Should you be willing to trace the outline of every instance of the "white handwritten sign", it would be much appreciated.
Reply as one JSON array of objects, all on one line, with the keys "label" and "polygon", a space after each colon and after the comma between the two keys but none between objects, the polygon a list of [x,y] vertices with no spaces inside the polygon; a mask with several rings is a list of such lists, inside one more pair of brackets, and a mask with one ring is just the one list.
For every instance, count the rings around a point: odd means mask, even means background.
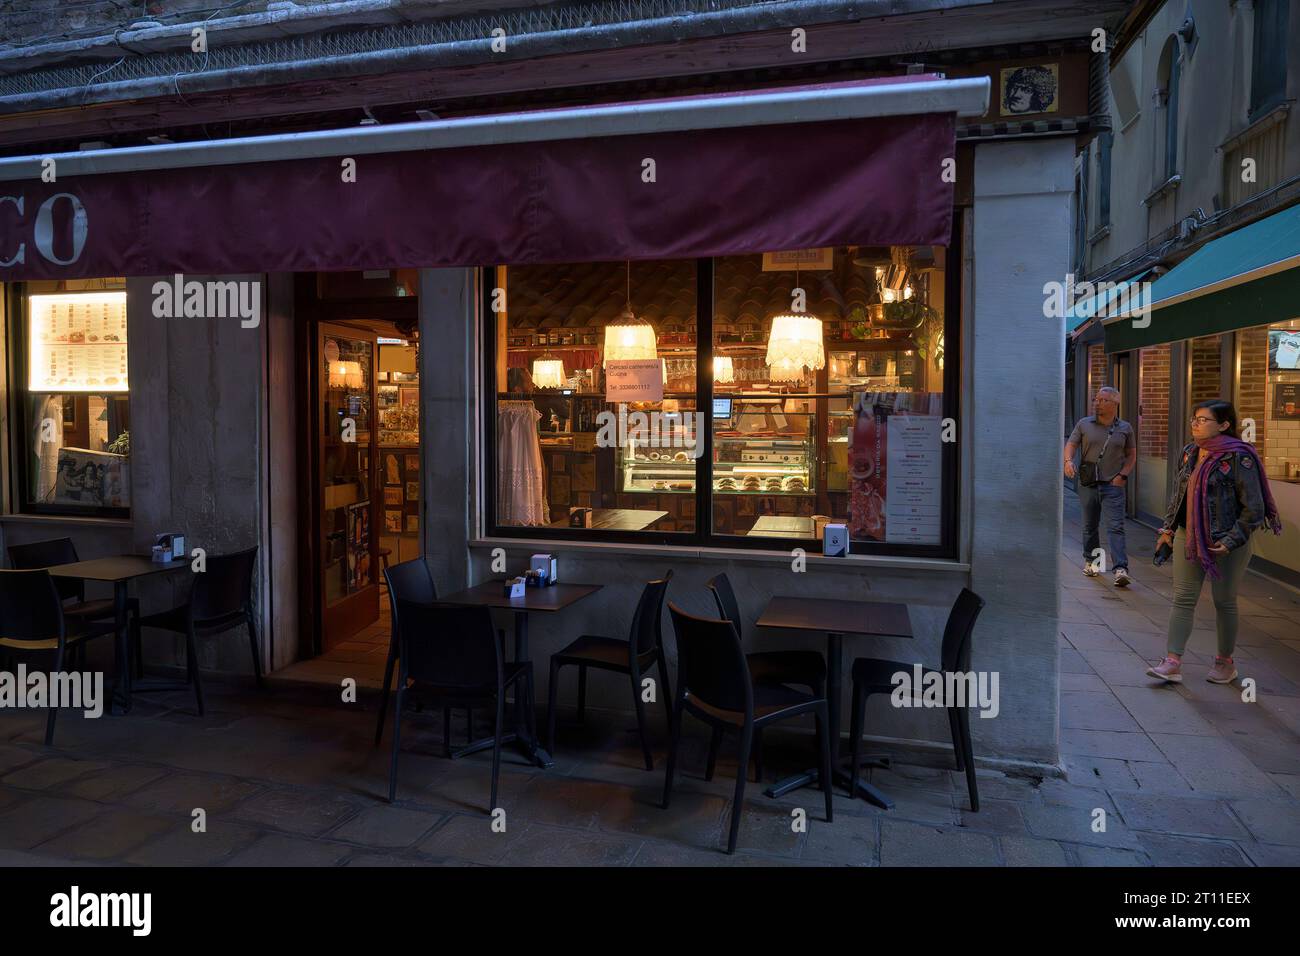
[{"label": "white handwritten sign", "polygon": [[632,402],[655,402],[663,400],[663,363],[661,359],[635,359],[619,360],[611,359],[606,362],[605,370],[606,390],[606,403]]}]

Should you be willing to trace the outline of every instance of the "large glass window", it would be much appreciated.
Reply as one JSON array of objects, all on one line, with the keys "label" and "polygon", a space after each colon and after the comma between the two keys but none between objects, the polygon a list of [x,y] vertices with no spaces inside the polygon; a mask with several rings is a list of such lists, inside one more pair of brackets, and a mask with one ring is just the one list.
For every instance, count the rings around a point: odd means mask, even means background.
[{"label": "large glass window", "polygon": [[16,488],[22,489],[18,504],[25,512],[128,516],[130,504],[130,449],[126,294],[122,280],[96,280],[73,292],[60,283],[32,283],[19,298],[19,321],[13,325],[11,379],[19,406],[15,418],[23,424],[15,433]]},{"label": "large glass window", "polygon": [[1240,419],[1251,419],[1255,447],[1264,464],[1283,525],[1281,537],[1261,532],[1253,536],[1255,555],[1296,573],[1300,573],[1300,323],[1300,319],[1237,331],[1238,386],[1235,401]]},{"label": "large glass window", "polygon": [[772,548],[784,541],[817,552],[826,524],[846,524],[856,551],[950,554],[955,534],[956,401],[944,345],[956,337],[947,308],[946,248],[928,247],[843,247],[681,262],[602,263],[500,268],[489,271],[485,294],[486,372],[492,393],[485,463],[492,480],[490,534],[605,538]]}]

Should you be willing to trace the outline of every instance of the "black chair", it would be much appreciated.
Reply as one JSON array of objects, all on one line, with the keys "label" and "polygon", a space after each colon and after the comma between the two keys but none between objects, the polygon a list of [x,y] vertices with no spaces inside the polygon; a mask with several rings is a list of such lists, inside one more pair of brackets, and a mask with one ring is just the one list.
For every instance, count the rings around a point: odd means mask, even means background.
[{"label": "black chair", "polygon": [[713,727],[716,734],[723,727],[737,730],[741,739],[727,853],[735,852],[751,747],[755,734],[770,724],[809,714],[816,717],[821,780],[827,822],[833,821],[827,700],[823,697],[806,694],[780,684],[757,684],[753,681],[738,635],[731,622],[691,616],[670,602],[669,606],[676,634],[678,657],[678,686],[674,701],[663,805],[668,808],[679,747],[683,712],[688,712]]},{"label": "black chair", "polygon": [[662,579],[650,581],[645,586],[633,616],[628,640],[583,634],[551,658],[547,716],[549,751],[555,753],[558,674],[564,665],[578,666],[578,721],[584,720],[587,668],[611,671],[630,677],[639,733],[646,769],[653,770],[653,760],[647,732],[647,723],[641,685],[642,676],[657,662],[661,683],[660,692],[667,716],[671,719],[671,688],[661,633],[661,622],[663,602],[673,573],[671,568]]},{"label": "black chair", "polygon": [[[32,654],[53,654],[53,672],[62,671],[71,650],[79,650],[91,639],[116,633],[113,624],[85,619],[69,620],[65,614],[62,595],[47,569],[34,570],[0,570],[0,648],[8,657]],[[49,707],[44,745],[52,745],[57,708]]]},{"label": "black chair", "polygon": [[[901,671],[909,674],[913,673],[914,663],[870,658],[857,658],[852,667],[852,701],[851,722],[852,756],[850,774],[850,796],[857,796],[857,780],[866,698],[873,694],[892,694],[896,688],[891,676]],[[963,588],[949,614],[941,644],[941,670],[923,667],[922,674],[969,673],[970,667],[973,627],[986,602],[970,589]],[[973,760],[968,707],[947,707],[957,771],[966,773],[971,810],[978,813],[979,807],[975,767]]]},{"label": "black chair", "polygon": [[[20,570],[33,570],[75,563],[80,561],[72,538],[64,538],[8,546],[11,567]],[[71,624],[83,621],[113,620],[116,615],[112,598],[85,600],[85,582],[80,579],[58,577],[53,580],[64,606],[64,614]],[[139,616],[139,603],[137,598],[128,598],[127,611],[130,618]],[[134,648],[138,676],[143,675],[138,632],[134,632],[137,639]]]},{"label": "black chair", "polygon": [[[809,650],[750,652],[746,657],[753,680],[758,684],[794,685],[808,688],[813,696],[826,698],[826,664],[821,652]],[[742,617],[734,590],[726,574],[721,572],[707,583],[722,618],[731,622],[743,644],[743,630]],[[711,745],[706,779],[711,779],[722,732],[715,730]],[[755,781],[762,781],[762,759],[761,734],[754,741]]]},{"label": "black chair", "polygon": [[524,694],[526,716],[530,736],[536,732],[533,726],[533,686],[531,662],[505,662],[488,607],[419,604],[398,600],[392,626],[398,637],[399,649],[388,801],[395,801],[402,708],[409,694],[430,699],[446,708],[491,705],[495,711],[491,788],[489,814],[497,807],[501,742],[505,732],[505,696],[508,688]]},{"label": "black chair", "polygon": [[[420,604],[431,604],[437,601],[437,591],[431,570],[424,558],[420,557],[383,568],[383,577],[387,588],[390,607],[390,646],[386,664],[375,738],[375,747],[381,742],[394,671],[399,653],[396,624],[397,620],[397,604],[398,600]],[[445,726],[447,747],[450,748],[449,726]],[[446,709],[445,725],[449,725],[450,709]]]},{"label": "black chair", "polygon": [[[252,602],[252,577],[259,548],[255,547],[226,555],[210,555],[206,557],[205,570],[194,574],[190,594],[185,603],[166,611],[137,618],[137,629],[151,627],[186,635],[187,684],[193,684],[199,716],[205,714],[197,654],[198,635],[211,636],[239,627],[242,623],[247,626],[255,676],[258,687],[263,687],[256,623]],[[171,690],[173,685],[140,688],[144,691]]]}]

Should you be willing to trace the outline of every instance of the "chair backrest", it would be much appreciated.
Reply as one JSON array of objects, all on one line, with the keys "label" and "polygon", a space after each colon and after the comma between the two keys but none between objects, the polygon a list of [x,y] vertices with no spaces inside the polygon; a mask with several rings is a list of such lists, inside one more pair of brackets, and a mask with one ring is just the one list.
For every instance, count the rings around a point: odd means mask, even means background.
[{"label": "chair backrest", "polygon": [[675,630],[678,655],[678,684],[681,692],[715,708],[752,714],[753,705],[752,688],[748,666],[736,629],[730,621],[698,617],[688,614],[669,601],[669,607]]},{"label": "chair backrest", "polygon": [[[74,563],[79,560],[75,546],[71,538],[66,537],[24,544],[12,545],[8,548],[11,567],[20,570],[32,570]],[[84,598],[84,580],[69,578],[55,578],[54,582],[61,599],[75,598],[80,599]]]},{"label": "chair backrest", "polygon": [[720,616],[724,619],[730,621],[735,628],[737,634],[743,644],[743,628],[740,609],[734,590],[726,574],[720,573],[707,582],[707,587],[712,591]]},{"label": "chair backrest", "polygon": [[950,611],[942,640],[941,665],[945,672],[961,671],[966,672],[970,670],[971,647],[971,635],[977,619],[985,604],[984,600],[974,592],[967,588],[963,588]]},{"label": "chair backrest", "polygon": [[20,641],[37,641],[63,637],[62,601],[55,586],[55,581],[45,569],[33,570],[0,570],[0,637]]},{"label": "chair backrest", "polygon": [[395,628],[399,601],[427,604],[437,601],[437,592],[432,573],[425,558],[419,557],[387,567],[383,572],[389,595],[390,608]]},{"label": "chair backrest", "polygon": [[661,645],[661,623],[663,603],[673,572],[670,568],[662,579],[652,580],[645,585],[633,617],[629,641],[635,655],[642,656],[652,652]]},{"label": "chair backrest", "polygon": [[205,560],[205,571],[195,574],[191,602],[191,613],[196,622],[216,620],[233,616],[244,611],[250,606],[252,578],[258,547],[254,547],[246,550],[224,555],[208,555]]},{"label": "chair backrest", "polygon": [[502,678],[501,648],[497,641],[489,608],[481,606],[426,604],[399,600],[394,626],[399,642],[400,668],[403,675],[418,680],[456,687],[477,688],[499,686]]}]

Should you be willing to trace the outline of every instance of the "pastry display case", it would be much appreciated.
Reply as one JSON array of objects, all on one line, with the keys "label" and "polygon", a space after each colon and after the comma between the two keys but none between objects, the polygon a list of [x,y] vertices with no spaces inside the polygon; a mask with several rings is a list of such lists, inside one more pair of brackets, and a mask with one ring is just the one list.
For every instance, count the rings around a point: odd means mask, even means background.
[{"label": "pastry display case", "polygon": [[798,396],[780,397],[717,397],[713,414],[714,442],[713,490],[723,494],[814,495],[817,467],[815,427],[815,402]]}]

